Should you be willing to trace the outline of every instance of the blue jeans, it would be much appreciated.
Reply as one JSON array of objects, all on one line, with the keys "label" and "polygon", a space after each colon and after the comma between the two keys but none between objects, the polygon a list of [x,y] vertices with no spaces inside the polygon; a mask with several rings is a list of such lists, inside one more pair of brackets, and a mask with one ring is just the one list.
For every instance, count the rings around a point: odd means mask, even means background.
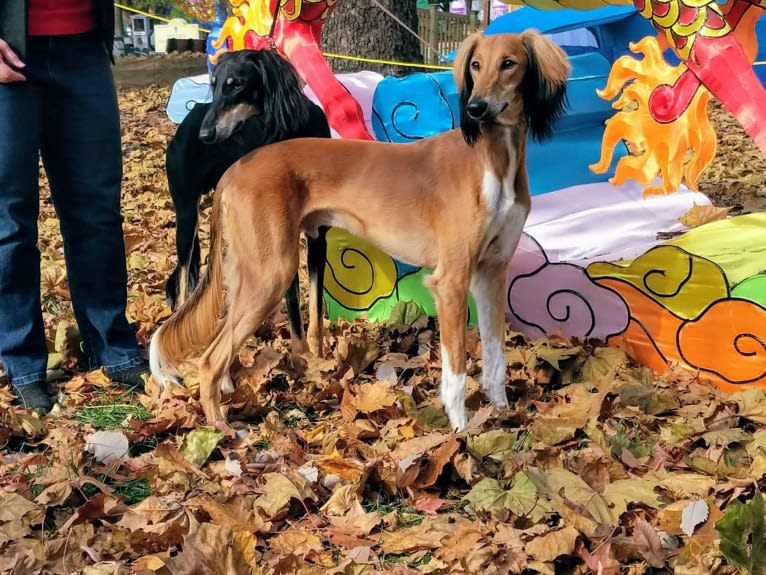
[{"label": "blue jeans", "polygon": [[47,353],[40,297],[40,254],[37,246],[39,205],[38,152],[42,157],[64,242],[64,252],[73,307],[91,369],[102,366],[112,373],[142,363],[135,333],[126,320],[127,276],[120,206],[122,163],[119,112],[110,61],[97,34],[90,33],[70,36],[30,38],[25,69],[26,82],[0,84],[0,354],[11,383],[17,386],[45,380]]}]

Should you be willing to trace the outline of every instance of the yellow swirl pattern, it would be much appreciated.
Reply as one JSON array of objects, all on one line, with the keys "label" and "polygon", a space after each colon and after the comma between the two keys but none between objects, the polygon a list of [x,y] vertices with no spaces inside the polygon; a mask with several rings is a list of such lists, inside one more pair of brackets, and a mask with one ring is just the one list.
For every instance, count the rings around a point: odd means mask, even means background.
[{"label": "yellow swirl pattern", "polygon": [[331,228],[327,235],[328,248],[327,253],[327,264],[325,274],[325,288],[329,295],[344,307],[350,310],[368,310],[376,301],[393,295],[397,280],[397,268],[395,262],[391,257],[367,242],[352,235],[346,231],[339,228]]},{"label": "yellow swirl pattern", "polygon": [[696,318],[714,301],[729,297],[727,281],[720,268],[709,260],[689,253],[672,246],[662,245],[645,253],[626,266],[603,262],[591,264],[586,271],[589,277],[595,280],[602,278],[615,278],[623,280],[666,308],[680,318],[688,320]]}]

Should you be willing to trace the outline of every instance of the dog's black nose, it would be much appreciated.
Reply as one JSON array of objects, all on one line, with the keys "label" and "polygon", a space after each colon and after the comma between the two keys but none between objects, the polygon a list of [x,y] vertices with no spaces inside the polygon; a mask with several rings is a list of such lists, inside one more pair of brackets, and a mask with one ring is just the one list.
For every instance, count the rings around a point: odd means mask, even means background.
[{"label": "dog's black nose", "polygon": [[199,139],[204,143],[210,143],[214,141],[216,134],[215,126],[211,127],[206,127],[204,126],[200,128],[199,135]]},{"label": "dog's black nose", "polygon": [[474,99],[469,102],[466,107],[467,112],[470,117],[475,120],[480,120],[484,118],[487,114],[489,107],[488,101],[481,99]]}]

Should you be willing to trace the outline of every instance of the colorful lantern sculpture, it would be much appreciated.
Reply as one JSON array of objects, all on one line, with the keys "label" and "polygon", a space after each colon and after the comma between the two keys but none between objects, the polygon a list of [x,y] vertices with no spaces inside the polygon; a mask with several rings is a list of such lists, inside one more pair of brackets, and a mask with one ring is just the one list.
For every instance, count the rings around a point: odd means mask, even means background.
[{"label": "colorful lantern sculpture", "polygon": [[331,125],[343,138],[373,140],[365,125],[362,111],[358,103],[338,81],[327,64],[320,47],[320,38],[323,25],[336,6],[338,0],[231,0],[234,15],[226,20],[214,45],[218,51],[212,60],[225,50],[256,49],[274,46],[286,56],[303,79],[318,97]]},{"label": "colorful lantern sculpture", "polygon": [[[714,137],[705,110],[712,93],[736,119],[766,157],[766,92],[751,67],[757,50],[754,26],[766,3],[747,0],[729,0],[724,6],[713,0],[615,0],[608,2],[597,0],[501,0],[508,4],[524,4],[540,9],[592,9],[612,4],[629,5],[633,3],[642,16],[651,21],[659,34],[659,39],[647,38],[630,49],[645,54],[643,61],[626,56],[615,61],[606,89],[600,95],[611,100],[622,90],[624,95],[614,105],[621,110],[608,122],[604,138],[601,161],[591,167],[599,173],[605,172],[610,164],[612,150],[621,138],[640,151],[640,156],[620,159],[613,182],[618,183],[633,179],[647,185],[645,193],[672,193],[684,179],[691,189],[696,189],[697,178],[715,155]],[[672,68],[661,58],[661,50],[670,46],[683,63]],[[660,174],[663,178],[661,185],[651,185],[652,180]],[[632,100],[638,107],[624,107]]]}]

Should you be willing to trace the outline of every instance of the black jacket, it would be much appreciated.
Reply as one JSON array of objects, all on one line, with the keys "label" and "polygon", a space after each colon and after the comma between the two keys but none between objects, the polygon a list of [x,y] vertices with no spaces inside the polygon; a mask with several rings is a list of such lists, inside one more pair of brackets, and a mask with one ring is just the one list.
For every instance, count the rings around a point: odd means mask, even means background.
[{"label": "black jacket", "polygon": [[[26,56],[28,21],[28,0],[0,0],[0,37],[10,45],[23,61]],[[112,0],[94,0],[94,9],[96,13],[96,20],[98,29],[103,39],[105,48],[111,57],[113,52],[114,32],[114,6]]]}]

